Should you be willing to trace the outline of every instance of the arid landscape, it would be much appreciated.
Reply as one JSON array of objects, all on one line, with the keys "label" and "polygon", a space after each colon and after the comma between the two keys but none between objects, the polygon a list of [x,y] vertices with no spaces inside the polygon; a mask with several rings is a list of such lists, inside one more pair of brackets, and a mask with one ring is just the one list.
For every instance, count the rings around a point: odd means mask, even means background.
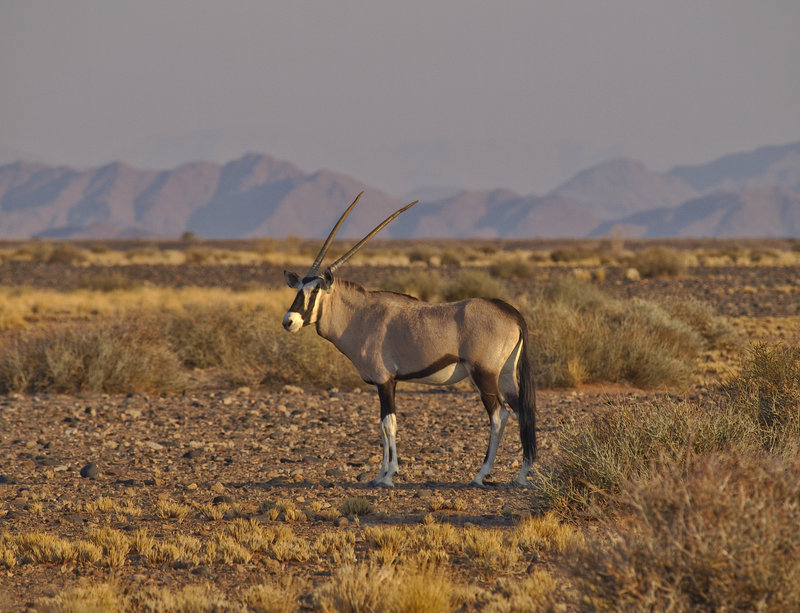
[{"label": "arid landscape", "polygon": [[393,489],[368,487],[381,463],[378,396],[312,328],[289,336],[279,323],[294,294],[282,285],[285,266],[304,272],[319,244],[312,241],[203,241],[187,237],[182,241],[8,241],[0,245],[0,606],[9,611],[354,611],[795,610],[800,604],[800,486],[795,478],[800,467],[800,242],[789,240],[376,241],[338,273],[369,288],[403,291],[428,300],[453,300],[472,295],[502,296],[518,307],[529,322],[537,384],[538,461],[528,489],[509,486],[522,460],[516,420],[509,421],[489,484],[480,489],[469,485],[484,458],[489,424],[476,392],[464,383],[452,388],[398,387],[398,443],[400,470]]}]

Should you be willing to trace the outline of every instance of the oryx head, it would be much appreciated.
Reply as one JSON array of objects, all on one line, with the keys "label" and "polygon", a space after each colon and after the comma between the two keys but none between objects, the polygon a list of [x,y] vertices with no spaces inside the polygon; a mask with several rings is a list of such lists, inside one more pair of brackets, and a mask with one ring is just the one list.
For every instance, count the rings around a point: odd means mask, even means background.
[{"label": "oryx head", "polygon": [[375,228],[348,251],[333,263],[320,275],[319,269],[330,245],[339,229],[364,192],[362,191],[340,217],[328,236],[307,274],[301,278],[296,272],[284,271],[285,280],[290,287],[297,290],[297,294],[293,303],[283,319],[283,326],[287,331],[296,332],[304,326],[316,322],[319,316],[320,304],[323,296],[333,290],[335,282],[333,272],[364,246],[364,244],[400,214],[418,202],[414,201],[394,213]]}]

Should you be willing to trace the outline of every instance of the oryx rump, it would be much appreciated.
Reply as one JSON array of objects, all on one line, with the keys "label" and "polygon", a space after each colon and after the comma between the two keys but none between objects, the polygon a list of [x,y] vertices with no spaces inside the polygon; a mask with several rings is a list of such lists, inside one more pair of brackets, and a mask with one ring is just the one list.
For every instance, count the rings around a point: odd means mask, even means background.
[{"label": "oryx rump", "polygon": [[416,203],[412,203],[394,213],[320,274],[319,269],[326,252],[339,228],[359,199],[360,193],[334,227],[305,277],[286,271],[287,284],[299,292],[282,322],[286,331],[295,332],[309,324],[315,324],[317,333],[334,344],[353,363],[361,378],[377,387],[381,409],[380,427],[383,443],[383,459],[380,472],[371,484],[389,486],[398,470],[396,446],[395,388],[398,380],[448,386],[469,377],[477,388],[490,419],[490,438],[485,460],[472,482],[481,485],[491,470],[509,412],[504,405],[504,400],[518,417],[523,451],[522,467],[514,482],[525,486],[535,455],[535,391],[527,353],[528,335],[525,320],[515,308],[502,300],[477,298],[442,304],[423,302],[406,295],[384,291],[369,291],[355,283],[335,278],[333,272],[398,215]]}]

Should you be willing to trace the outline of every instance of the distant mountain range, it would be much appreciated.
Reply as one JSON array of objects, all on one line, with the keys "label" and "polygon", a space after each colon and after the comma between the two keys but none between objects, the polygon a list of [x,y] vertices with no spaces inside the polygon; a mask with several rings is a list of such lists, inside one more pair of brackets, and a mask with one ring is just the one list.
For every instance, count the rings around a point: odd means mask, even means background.
[{"label": "distant mountain range", "polygon": [[[325,170],[307,174],[293,164],[264,154],[249,154],[223,165],[197,161],[164,171],[136,169],[119,162],[86,171],[20,161],[0,167],[0,238],[52,237],[73,238],[174,237],[189,231],[206,238],[324,236],[340,213],[361,189],[366,191],[363,201],[341,233],[345,237],[361,236],[384,217],[407,202],[357,181],[357,179]],[[466,238],[470,237],[541,238],[602,236],[649,237],[800,237],[800,142],[729,155],[703,165],[679,166],[666,173],[652,172],[637,160],[617,159],[583,170],[547,195],[521,195],[505,189],[461,191],[455,189],[417,190],[417,194],[430,196],[383,231],[386,237]]]}]

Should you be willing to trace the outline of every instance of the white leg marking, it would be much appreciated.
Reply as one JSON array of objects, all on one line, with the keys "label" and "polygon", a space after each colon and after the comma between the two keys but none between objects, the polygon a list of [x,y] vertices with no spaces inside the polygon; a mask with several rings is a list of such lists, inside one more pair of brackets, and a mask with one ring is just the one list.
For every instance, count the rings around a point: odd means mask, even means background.
[{"label": "white leg marking", "polygon": [[504,406],[500,406],[498,410],[491,416],[491,424],[489,445],[485,461],[478,473],[473,480],[472,483],[476,485],[482,486],[484,478],[491,472],[502,435],[507,420],[510,413]]},{"label": "white leg marking", "polygon": [[516,478],[514,479],[513,484],[522,487],[529,487],[530,483],[528,482],[527,477],[529,473],[532,468],[532,462],[527,462],[523,461],[522,466],[520,472]]},{"label": "white leg marking", "polygon": [[398,473],[398,465],[396,447],[396,415],[390,414],[381,419],[380,427],[383,445],[383,459],[379,475],[370,483],[374,486],[384,486],[393,487],[392,476]]}]

